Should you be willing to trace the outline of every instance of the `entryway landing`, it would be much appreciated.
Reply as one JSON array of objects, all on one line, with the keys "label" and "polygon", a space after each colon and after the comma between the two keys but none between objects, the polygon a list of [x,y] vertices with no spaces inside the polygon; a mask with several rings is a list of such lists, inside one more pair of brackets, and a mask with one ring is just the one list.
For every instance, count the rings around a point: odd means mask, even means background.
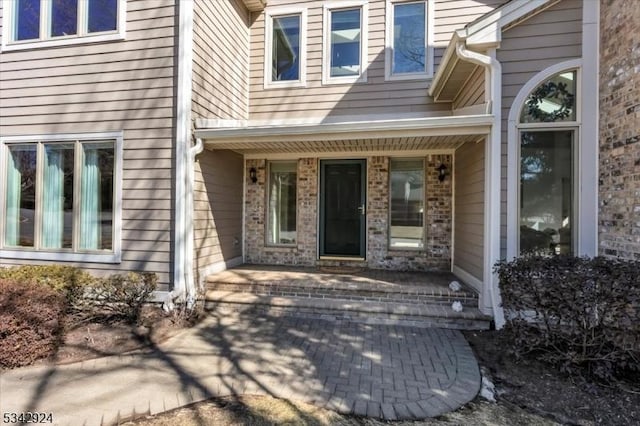
[{"label": "entryway landing", "polygon": [[[246,310],[250,309],[276,314],[380,324],[390,324],[463,329],[489,329],[490,318],[478,310],[478,294],[450,273],[432,272],[402,272],[353,267],[320,267],[316,268],[262,265],[243,265],[238,267],[208,276],[206,280],[206,307],[211,310]],[[461,283],[463,289],[453,292],[448,285],[454,280]],[[459,302],[462,311],[453,310],[454,302]]]}]

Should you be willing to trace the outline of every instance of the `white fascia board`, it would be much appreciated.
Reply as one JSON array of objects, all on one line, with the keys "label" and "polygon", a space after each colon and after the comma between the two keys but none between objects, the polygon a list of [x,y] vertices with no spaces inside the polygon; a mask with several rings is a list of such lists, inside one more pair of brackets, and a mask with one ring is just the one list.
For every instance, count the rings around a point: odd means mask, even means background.
[{"label": "white fascia board", "polygon": [[527,1],[513,1],[508,3],[465,28],[467,42],[467,46],[486,45],[495,45],[501,41],[501,30],[509,24],[546,5],[555,0],[529,0]]},{"label": "white fascia board", "polygon": [[251,126],[235,128],[219,128],[199,129],[195,130],[196,137],[204,139],[234,139],[247,137],[292,136],[335,134],[356,135],[360,133],[393,132],[411,131],[411,130],[428,132],[434,129],[454,129],[458,131],[464,128],[474,128],[474,133],[481,128],[487,128],[493,123],[493,116],[485,113],[480,115],[454,116],[371,121],[296,125],[292,124],[273,126]]},{"label": "white fascia board", "polygon": [[444,84],[450,75],[445,75],[448,63],[453,60],[457,60],[456,47],[458,41],[463,40],[465,36],[464,30],[455,30],[453,35],[442,57],[436,73],[433,78],[432,83],[429,89],[429,96],[436,98],[440,93]]}]

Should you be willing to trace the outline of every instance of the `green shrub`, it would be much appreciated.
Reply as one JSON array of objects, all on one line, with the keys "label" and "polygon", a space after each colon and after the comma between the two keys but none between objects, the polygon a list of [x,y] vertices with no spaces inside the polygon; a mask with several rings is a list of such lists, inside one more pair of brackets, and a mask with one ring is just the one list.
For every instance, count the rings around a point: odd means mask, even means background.
[{"label": "green shrub", "polygon": [[52,289],[63,293],[67,299],[69,309],[74,309],[74,307],[83,296],[86,286],[93,284],[96,279],[88,273],[76,267],[57,265],[26,265],[16,267],[0,268],[0,278],[17,282],[31,282],[46,286]]},{"label": "green shrub", "polygon": [[90,288],[88,296],[85,300],[85,312],[95,318],[101,318],[109,320],[122,319],[131,323],[138,322],[143,304],[148,302],[157,285],[157,275],[153,273],[141,273],[131,272],[126,274],[118,274],[97,280]]},{"label": "green shrub", "polygon": [[55,353],[61,341],[65,306],[65,297],[60,292],[48,287],[32,282],[0,279],[0,368],[12,368],[31,364],[37,359],[49,357]]},{"label": "green shrub", "polygon": [[608,381],[630,372],[637,374],[640,370],[640,262],[626,261],[599,257],[591,259],[561,255],[550,257],[528,255],[511,261],[498,263],[495,268],[500,280],[500,289],[507,322],[505,332],[515,345],[513,349],[516,355],[521,356],[527,353],[534,353],[541,359],[560,366],[563,370],[571,372],[586,371],[589,375]]}]

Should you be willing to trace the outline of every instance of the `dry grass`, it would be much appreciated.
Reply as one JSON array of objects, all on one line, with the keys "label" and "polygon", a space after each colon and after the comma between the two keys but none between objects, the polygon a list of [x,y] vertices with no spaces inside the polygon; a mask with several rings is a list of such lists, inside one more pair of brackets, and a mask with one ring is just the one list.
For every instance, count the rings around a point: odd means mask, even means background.
[{"label": "dry grass", "polygon": [[[241,425],[262,426],[280,425],[303,426],[380,426],[390,424],[384,421],[341,415],[331,411],[300,402],[294,402],[263,396],[246,396],[218,398],[198,403],[154,416],[143,417],[122,425],[127,426],[231,426]],[[549,420],[526,412],[518,407],[475,401],[457,411],[438,418],[419,421],[410,421],[394,422],[394,426],[415,426],[440,425],[444,426],[463,425],[493,426],[500,425],[554,426],[558,424]]]}]

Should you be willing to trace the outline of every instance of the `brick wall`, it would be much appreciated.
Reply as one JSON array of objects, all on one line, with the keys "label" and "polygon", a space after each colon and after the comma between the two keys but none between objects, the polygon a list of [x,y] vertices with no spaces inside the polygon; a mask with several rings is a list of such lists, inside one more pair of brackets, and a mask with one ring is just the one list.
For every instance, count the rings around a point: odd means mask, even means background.
[{"label": "brick wall", "polygon": [[[397,270],[450,270],[451,231],[452,227],[452,184],[451,175],[452,159],[450,155],[433,155],[425,158],[426,176],[426,193],[425,206],[426,248],[420,251],[388,250],[389,193],[389,157],[369,157],[367,164],[367,263],[370,268]],[[245,255],[248,263],[299,265],[311,266],[316,264],[317,252],[318,159],[306,158],[298,160],[298,182],[297,247],[265,247],[266,162],[262,160],[247,160],[247,185],[245,217],[246,223],[245,228],[246,232]],[[438,166],[443,163],[447,165],[449,174],[443,183],[438,180]],[[256,167],[258,180],[255,184],[250,181],[248,169]]]},{"label": "brick wall", "polygon": [[[298,204],[297,217],[297,244],[293,247],[270,247],[266,245],[266,199],[267,165],[265,160],[246,160],[247,179],[246,184],[245,211],[245,259],[247,263],[264,264],[276,264],[310,266],[315,264],[316,252],[317,166],[317,159],[298,159],[297,176],[297,200]],[[252,183],[248,171],[252,168],[256,168],[258,179],[256,183]]]},{"label": "brick wall", "polygon": [[600,254],[640,260],[640,8],[637,0],[611,0],[601,2],[600,43],[600,176],[599,199],[599,230]]}]

